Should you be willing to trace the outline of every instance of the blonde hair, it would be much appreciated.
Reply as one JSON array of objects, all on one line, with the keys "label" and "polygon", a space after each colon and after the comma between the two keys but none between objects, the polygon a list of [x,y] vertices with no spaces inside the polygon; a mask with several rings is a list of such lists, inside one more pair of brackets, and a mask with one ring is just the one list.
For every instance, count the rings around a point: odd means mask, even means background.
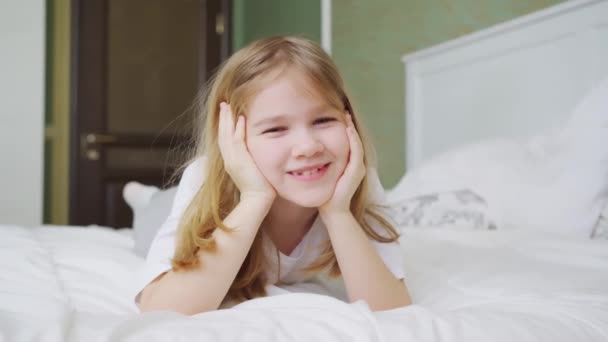
[{"label": "blonde hair", "polygon": [[[247,103],[273,78],[287,70],[298,70],[308,77],[318,94],[322,94],[331,106],[350,113],[365,150],[364,164],[368,166],[373,155],[373,150],[345,91],[343,82],[333,61],[316,43],[304,38],[293,36],[278,36],[255,41],[232,55],[211,79],[207,88],[203,88],[197,98],[199,122],[195,126],[196,145],[189,162],[204,155],[206,159],[205,181],[182,216],[179,224],[176,249],[172,262],[173,271],[192,268],[199,264],[198,250],[215,251],[215,242],[212,233],[217,229],[232,231],[222,222],[238,203],[239,191],[225,170],[222,157],[217,143],[220,102],[230,103],[234,115],[246,113]],[[243,300],[265,295],[266,276],[264,270],[270,261],[265,258],[261,229],[254,241],[248,254],[228,292],[227,297],[234,300]],[[381,242],[393,242],[400,236],[368,199],[368,180],[365,176],[351,200],[351,211],[369,238]],[[331,244],[327,242],[320,256],[306,271],[313,272],[328,270],[330,274],[336,276],[341,273]],[[369,223],[370,218],[376,221],[389,234],[378,234]]]}]

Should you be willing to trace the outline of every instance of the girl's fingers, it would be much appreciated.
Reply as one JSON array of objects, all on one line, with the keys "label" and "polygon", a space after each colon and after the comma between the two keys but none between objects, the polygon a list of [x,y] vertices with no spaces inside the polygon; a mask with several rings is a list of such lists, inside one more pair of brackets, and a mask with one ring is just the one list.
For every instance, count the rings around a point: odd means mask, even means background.
[{"label": "girl's fingers", "polygon": [[224,159],[231,159],[234,153],[233,148],[235,127],[229,105],[224,102],[220,103],[220,109],[218,133],[220,151],[222,152]]},{"label": "girl's fingers", "polygon": [[244,143],[245,131],[245,118],[241,115],[239,115],[237,121],[234,134],[235,142],[240,143]]},{"label": "girl's fingers", "polygon": [[221,103],[220,106],[218,134],[218,142],[221,148],[225,153],[226,145],[226,141],[230,136],[229,131],[228,118],[226,114],[225,107],[224,103]]},{"label": "girl's fingers", "polygon": [[233,116],[229,105],[224,103],[224,107],[223,112],[225,117],[226,125],[226,132],[228,137],[232,137],[234,134],[235,126]]},{"label": "girl's fingers", "polygon": [[353,162],[353,161],[357,162],[363,160],[363,152],[362,143],[353,123],[352,118],[350,114],[348,114],[347,125],[347,135],[349,140],[350,148],[350,161]]},{"label": "girl's fingers", "polygon": [[218,130],[220,150],[225,160],[243,160],[242,153],[246,151],[245,142],[245,116],[239,115],[235,125],[234,117],[229,104],[222,102],[220,105],[220,117]]},{"label": "girl's fingers", "polygon": [[218,125],[218,143],[221,149],[222,147],[223,149],[223,141],[225,137],[225,132],[224,125],[225,127],[225,122],[222,103],[220,103],[219,115],[218,116],[219,120]]}]

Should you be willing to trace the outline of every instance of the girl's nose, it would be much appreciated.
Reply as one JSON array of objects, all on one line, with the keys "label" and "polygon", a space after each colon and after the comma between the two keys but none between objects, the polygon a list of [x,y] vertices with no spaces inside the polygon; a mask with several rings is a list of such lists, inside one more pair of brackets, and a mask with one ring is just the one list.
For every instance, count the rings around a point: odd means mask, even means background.
[{"label": "girl's nose", "polygon": [[293,152],[293,157],[312,157],[318,153],[323,152],[324,146],[318,138],[308,132],[307,133],[300,135],[300,137],[294,141],[292,152]]}]

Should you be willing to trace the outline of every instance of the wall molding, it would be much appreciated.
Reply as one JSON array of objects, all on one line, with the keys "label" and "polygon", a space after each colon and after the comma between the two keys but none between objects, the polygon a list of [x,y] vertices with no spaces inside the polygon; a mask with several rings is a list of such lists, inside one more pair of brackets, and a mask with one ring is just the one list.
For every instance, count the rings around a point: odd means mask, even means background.
[{"label": "wall molding", "polygon": [[321,0],[321,44],[323,48],[327,53],[331,55],[332,35],[332,0]]}]

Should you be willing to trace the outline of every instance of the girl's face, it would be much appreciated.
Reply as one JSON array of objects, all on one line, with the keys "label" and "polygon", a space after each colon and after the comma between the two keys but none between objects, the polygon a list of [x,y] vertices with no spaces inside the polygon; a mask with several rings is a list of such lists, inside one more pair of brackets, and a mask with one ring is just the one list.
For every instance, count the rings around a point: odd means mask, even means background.
[{"label": "girl's face", "polygon": [[349,145],[346,133],[345,116],[343,112],[331,107],[323,97],[318,95],[305,76],[297,72],[286,72],[266,85],[249,103],[246,124],[246,143],[256,165],[282,198],[303,207],[319,207],[330,199],[333,194],[337,182],[344,170],[349,156]]}]

